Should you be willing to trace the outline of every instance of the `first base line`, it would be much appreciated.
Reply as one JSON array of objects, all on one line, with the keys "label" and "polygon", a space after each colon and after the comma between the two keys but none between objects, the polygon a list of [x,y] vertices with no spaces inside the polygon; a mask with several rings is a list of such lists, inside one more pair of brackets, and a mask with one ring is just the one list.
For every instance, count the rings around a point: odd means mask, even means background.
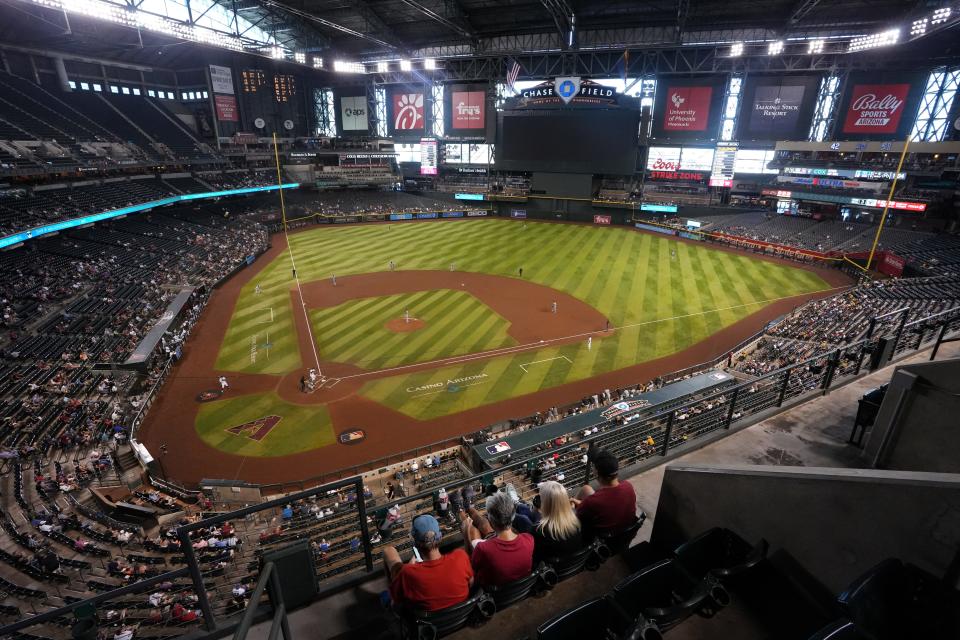
[{"label": "first base line", "polygon": [[529,371],[525,368],[530,365],[562,359],[563,359],[572,364],[572,362],[567,356],[562,355],[552,358],[545,359],[519,365],[525,373]]}]

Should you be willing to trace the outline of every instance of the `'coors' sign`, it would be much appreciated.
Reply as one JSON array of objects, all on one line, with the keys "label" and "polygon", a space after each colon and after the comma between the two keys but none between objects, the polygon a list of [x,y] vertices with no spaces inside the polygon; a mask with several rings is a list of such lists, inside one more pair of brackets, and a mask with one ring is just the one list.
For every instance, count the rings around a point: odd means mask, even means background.
[{"label": "'coors' sign", "polygon": [[886,85],[854,85],[843,129],[843,133],[880,134],[892,134],[897,132],[903,111],[903,106],[910,88],[910,84],[890,84]]}]

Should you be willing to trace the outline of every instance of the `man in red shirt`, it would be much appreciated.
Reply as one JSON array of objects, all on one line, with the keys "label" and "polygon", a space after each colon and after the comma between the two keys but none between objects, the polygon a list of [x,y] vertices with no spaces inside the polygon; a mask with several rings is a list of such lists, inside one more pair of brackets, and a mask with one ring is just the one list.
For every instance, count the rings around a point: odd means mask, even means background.
[{"label": "man in red shirt", "polygon": [[457,549],[446,555],[442,555],[439,550],[441,535],[439,524],[433,515],[419,515],[413,520],[411,533],[419,559],[415,555],[407,564],[403,563],[396,548],[392,546],[385,547],[383,551],[384,566],[390,585],[390,594],[394,602],[420,610],[435,611],[450,607],[466,600],[469,596],[474,574],[469,558],[462,549]]},{"label": "man in red shirt", "polygon": [[618,477],[618,460],[614,454],[606,450],[600,450],[593,457],[593,463],[597,473],[599,487],[596,491],[589,485],[584,486],[579,493],[579,499],[571,499],[585,531],[589,536],[615,533],[627,528],[637,520],[636,509],[636,496],[633,486],[628,482],[619,482]]},{"label": "man in red shirt", "polygon": [[517,534],[512,527],[517,505],[508,492],[499,491],[486,498],[486,517],[479,516],[473,509],[469,509],[472,519],[464,518],[462,525],[465,544],[471,552],[471,563],[476,574],[477,583],[483,586],[499,586],[527,576],[532,572],[534,538],[528,533]]}]

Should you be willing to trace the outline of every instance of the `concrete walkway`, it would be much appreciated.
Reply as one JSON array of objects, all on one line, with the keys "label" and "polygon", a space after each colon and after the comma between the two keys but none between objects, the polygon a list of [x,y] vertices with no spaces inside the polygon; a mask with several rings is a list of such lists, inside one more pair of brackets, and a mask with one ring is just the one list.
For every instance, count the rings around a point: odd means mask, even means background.
[{"label": "concrete walkway", "polygon": [[[678,463],[719,464],[740,464],[861,468],[868,466],[860,457],[861,450],[847,443],[854,423],[860,397],[868,391],[890,381],[896,365],[928,362],[930,351],[926,350],[879,371],[854,381],[822,397],[806,402],[706,446],[670,461]],[[640,506],[648,515],[648,524],[653,525],[666,463],[629,478],[636,490]],[[960,357],[960,343],[944,344],[938,352],[937,361]],[[640,539],[648,539],[653,526],[645,526]]]}]

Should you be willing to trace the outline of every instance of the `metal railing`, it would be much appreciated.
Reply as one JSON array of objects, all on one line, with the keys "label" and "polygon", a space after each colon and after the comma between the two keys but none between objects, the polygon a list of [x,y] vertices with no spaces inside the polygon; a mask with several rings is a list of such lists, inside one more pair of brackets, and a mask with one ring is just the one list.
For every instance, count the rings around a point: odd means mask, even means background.
[{"label": "metal railing", "polygon": [[[909,322],[901,319],[866,339],[829,349],[783,369],[709,393],[685,403],[626,423],[598,419],[588,436],[581,431],[566,437],[560,445],[548,440],[493,461],[489,468],[465,477],[456,458],[432,468],[426,481],[406,496],[391,500],[367,490],[358,475],[181,526],[171,533],[180,546],[165,558],[165,565],[184,563],[183,567],[0,627],[2,639],[18,633],[47,638],[64,638],[68,614],[85,605],[97,606],[102,625],[147,624],[178,628],[199,625],[210,631],[237,624],[243,612],[259,604],[262,589],[255,588],[275,574],[259,571],[261,556],[294,541],[307,541],[313,549],[313,570],[323,593],[336,592],[351,583],[379,575],[376,560],[388,544],[407,554],[413,544],[406,533],[414,516],[429,512],[436,515],[448,540],[455,539],[460,529],[454,513],[464,505],[482,509],[482,498],[487,488],[511,487],[521,501],[532,503],[538,481],[554,479],[573,491],[591,479],[586,457],[591,449],[603,448],[615,452],[625,475],[663,461],[794,404],[828,392],[864,374],[867,357],[877,353],[881,340],[894,339],[893,358],[903,357],[960,334],[960,307]],[[231,545],[213,544],[229,526]],[[88,589],[111,588],[88,576]],[[150,592],[147,602],[129,597]]]}]

